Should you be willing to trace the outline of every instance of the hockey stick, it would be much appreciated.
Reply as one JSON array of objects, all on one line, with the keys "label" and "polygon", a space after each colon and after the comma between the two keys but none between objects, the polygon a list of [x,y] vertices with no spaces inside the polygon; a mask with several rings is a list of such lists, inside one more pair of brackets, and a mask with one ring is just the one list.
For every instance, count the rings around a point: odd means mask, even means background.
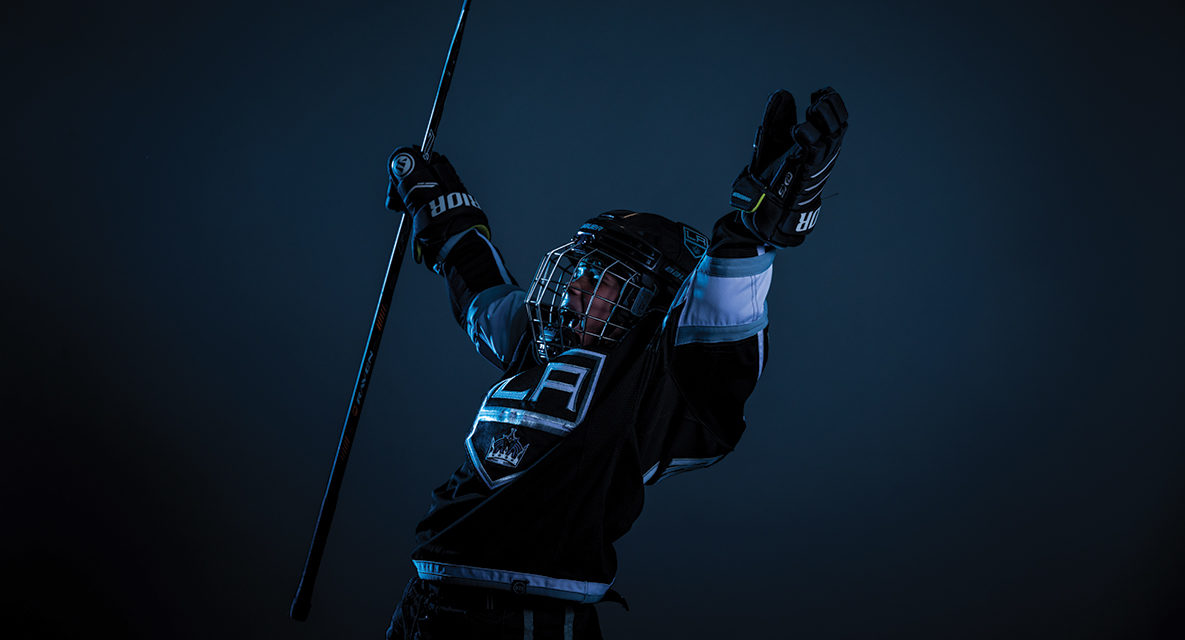
[{"label": "hockey stick", "polygon": [[[411,214],[405,210],[399,197],[389,188],[387,200],[388,208],[402,212],[380,295],[333,464],[298,587],[290,609],[290,618],[299,621],[306,620],[310,609],[313,590],[335,510],[348,458],[388,314],[392,297],[412,227]],[[439,84],[422,147],[425,160],[429,156],[443,112],[444,101],[450,85],[467,16],[470,0],[464,0]]]}]

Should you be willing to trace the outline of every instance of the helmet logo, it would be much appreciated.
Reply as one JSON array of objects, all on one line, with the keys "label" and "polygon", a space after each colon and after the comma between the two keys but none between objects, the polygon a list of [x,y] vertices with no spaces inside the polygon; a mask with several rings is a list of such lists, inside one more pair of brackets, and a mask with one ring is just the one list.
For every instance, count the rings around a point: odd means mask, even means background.
[{"label": "helmet logo", "polygon": [[706,251],[708,247],[708,239],[704,235],[689,227],[683,227],[684,244],[689,253],[696,259],[700,258]]}]

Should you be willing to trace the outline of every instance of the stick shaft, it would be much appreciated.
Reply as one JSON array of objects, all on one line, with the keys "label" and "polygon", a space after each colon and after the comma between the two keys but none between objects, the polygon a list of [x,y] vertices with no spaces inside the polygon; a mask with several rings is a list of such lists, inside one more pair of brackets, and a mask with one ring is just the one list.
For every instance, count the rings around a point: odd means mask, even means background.
[{"label": "stick shaft", "polygon": [[[403,210],[400,220],[378,302],[335,457],[296,594],[291,605],[290,617],[298,621],[307,620],[313,592],[344,477],[346,467],[388,315],[393,294],[412,229],[412,215]],[[422,147],[425,158],[429,156],[443,113],[444,102],[456,63],[470,0],[464,0],[459,19],[448,52],[444,69],[437,91]]]},{"label": "stick shaft", "polygon": [[432,109],[429,121],[421,147],[421,151],[425,160],[429,159],[430,153],[435,141],[436,133],[442,118],[444,104],[456,64],[459,51],[459,46],[467,19],[470,0],[464,0],[448,53]]},{"label": "stick shaft", "polygon": [[307,619],[314,587],[342,485],[346,467],[372,373],[376,356],[380,345],[407,243],[406,238],[411,225],[410,216],[404,213],[401,218],[381,291],[339,442],[306,560],[290,612],[292,618],[299,621]]}]

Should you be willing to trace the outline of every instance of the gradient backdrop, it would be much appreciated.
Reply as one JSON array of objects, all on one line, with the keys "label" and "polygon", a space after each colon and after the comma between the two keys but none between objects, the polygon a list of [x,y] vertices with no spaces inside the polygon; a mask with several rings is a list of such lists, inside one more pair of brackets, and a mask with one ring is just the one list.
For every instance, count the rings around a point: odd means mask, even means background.
[{"label": "gradient backdrop", "polygon": [[[706,228],[722,213],[770,91],[784,86],[801,99],[829,84],[846,98],[852,122],[817,230],[803,246],[780,254],[769,302],[772,356],[748,409],[749,431],[734,454],[712,469],[669,480],[650,491],[646,512],[620,546],[619,588],[634,608],[600,607],[609,638],[1056,638],[1153,637],[1179,623],[1185,570],[1185,465],[1182,283],[1185,11],[1180,2],[500,2],[475,1],[438,142],[490,215],[496,240],[520,281],[587,216],[616,207],[655,211]],[[9,3],[4,11],[3,415],[3,563],[5,637],[242,638],[380,638],[411,569],[407,555],[430,492],[460,461],[473,412],[494,376],[452,321],[443,284],[409,261],[402,275],[308,623],[287,619],[397,222],[383,207],[389,150],[421,139],[460,2]]]}]

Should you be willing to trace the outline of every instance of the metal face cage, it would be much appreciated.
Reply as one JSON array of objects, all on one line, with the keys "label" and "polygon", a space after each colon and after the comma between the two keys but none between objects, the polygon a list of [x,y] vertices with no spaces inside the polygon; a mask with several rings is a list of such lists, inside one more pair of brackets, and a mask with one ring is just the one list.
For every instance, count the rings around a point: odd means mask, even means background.
[{"label": "metal face cage", "polygon": [[588,236],[578,235],[576,239],[551,251],[544,257],[528,291],[525,303],[533,330],[537,360],[545,362],[566,350],[579,347],[602,346],[616,344],[647,310],[656,293],[656,286],[649,275],[597,248]]}]

